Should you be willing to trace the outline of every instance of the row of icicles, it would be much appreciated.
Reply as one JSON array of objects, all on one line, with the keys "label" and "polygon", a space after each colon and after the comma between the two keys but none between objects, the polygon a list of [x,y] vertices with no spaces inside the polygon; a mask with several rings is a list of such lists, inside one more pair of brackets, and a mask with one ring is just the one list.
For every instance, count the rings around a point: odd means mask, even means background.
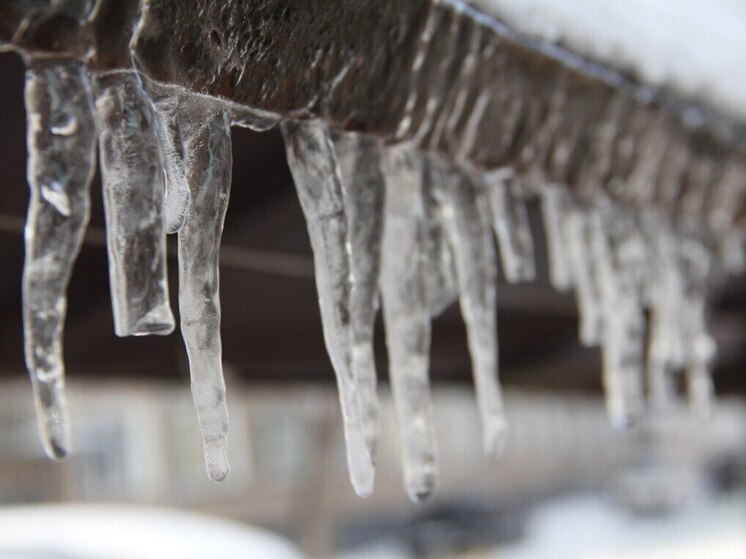
[{"label": "row of icicles", "polygon": [[[603,348],[603,377],[610,417],[615,425],[629,425],[648,409],[670,406],[675,394],[673,371],[685,369],[691,403],[706,411],[713,391],[709,372],[715,348],[706,328],[706,299],[712,276],[720,268],[714,251],[696,236],[679,233],[656,212],[627,212],[602,198],[583,205],[559,185],[527,189],[508,168],[487,173],[457,166],[404,145],[385,146],[369,136],[332,132],[320,121],[280,123],[313,250],[324,339],[337,378],[351,480],[358,495],[369,495],[373,490],[378,408],[373,338],[375,315],[381,305],[385,324],[391,386],[400,427],[404,481],[408,495],[418,503],[430,497],[437,483],[437,458],[428,373],[431,319],[457,299],[465,322],[486,452],[498,456],[506,443],[506,424],[498,375],[495,233],[504,275],[510,283],[535,279],[534,250],[526,205],[527,195],[540,195],[553,286],[563,290],[574,287],[579,305],[581,342]],[[90,186],[98,149],[104,194],[111,292],[116,335],[168,334],[174,329],[166,273],[166,233],[178,233],[179,309],[209,477],[221,481],[229,472],[226,446],[228,419],[221,360],[218,266],[219,245],[231,181],[231,123],[266,130],[274,121],[233,114],[217,101],[147,83],[134,71],[90,75],[78,60],[32,59],[27,60],[28,174],[31,196],[27,225],[23,296],[26,352],[45,448],[52,457],[65,457],[70,447],[62,355],[62,334],[66,305],[66,286],[88,222]]]}]

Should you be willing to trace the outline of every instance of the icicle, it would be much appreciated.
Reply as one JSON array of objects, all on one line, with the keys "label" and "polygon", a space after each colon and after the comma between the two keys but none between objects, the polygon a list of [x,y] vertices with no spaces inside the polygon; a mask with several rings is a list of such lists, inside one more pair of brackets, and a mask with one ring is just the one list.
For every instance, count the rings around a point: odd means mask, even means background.
[{"label": "icicle", "polygon": [[524,281],[531,281],[535,279],[535,266],[533,240],[531,233],[526,206],[519,193],[520,186],[513,170],[505,168],[485,174],[484,181],[492,215],[493,226],[500,250],[500,256],[505,277],[508,282],[513,283]]},{"label": "icicle", "polygon": [[568,268],[568,261],[565,247],[562,240],[561,223],[561,217],[565,209],[567,195],[563,188],[557,185],[545,185],[541,190],[541,206],[548,251],[550,281],[553,287],[560,291],[565,291],[571,288],[571,280]]},{"label": "icicle", "polygon": [[356,381],[363,432],[371,459],[375,461],[378,432],[379,403],[376,391],[377,381],[373,343],[375,319],[379,304],[378,293],[381,241],[383,228],[384,182],[381,167],[381,147],[375,139],[357,134],[347,133],[335,135],[334,145],[343,179],[343,189],[350,259],[351,288],[350,293],[350,314],[352,345],[352,374]]},{"label": "icicle", "polygon": [[423,264],[428,304],[432,317],[438,316],[458,298],[458,289],[453,255],[452,250],[444,231],[443,217],[435,193],[435,185],[444,182],[443,173],[440,165],[435,164],[427,158],[422,161],[425,167],[424,198],[424,206],[427,224],[426,245],[426,258]]},{"label": "icicle", "polygon": [[374,469],[362,429],[356,382],[351,369],[350,303],[350,264],[347,243],[347,225],[344,208],[341,174],[327,126],[320,121],[302,122],[282,121],[281,128],[285,139],[289,165],[293,175],[300,202],[305,215],[315,262],[316,282],[326,347],[337,377],[347,448],[347,460],[354,489],[361,496],[368,496],[373,489]]},{"label": "icicle", "polygon": [[160,144],[160,149],[165,175],[165,196],[163,211],[167,232],[171,234],[178,232],[183,225],[190,197],[190,189],[185,177],[184,160],[184,150],[181,126],[179,117],[181,98],[180,94],[167,88],[153,84],[149,89],[155,105],[156,129]]},{"label": "icicle", "polygon": [[208,475],[212,480],[221,481],[229,474],[227,447],[228,416],[222,366],[222,349],[220,333],[219,268],[219,247],[230,191],[232,162],[230,126],[226,113],[207,104],[204,100],[185,98],[180,111],[183,127],[186,179],[191,190],[190,200],[183,225],[178,236],[179,280],[179,302],[181,330],[189,358],[193,397],[203,438]]},{"label": "icicle", "polygon": [[458,169],[450,167],[446,170],[443,183],[436,192],[440,199],[446,234],[453,249],[459,288],[459,299],[461,311],[466,327],[483,433],[483,444],[486,453],[491,456],[498,456],[505,447],[507,431],[502,394],[498,378],[498,348],[496,314],[496,257],[494,251],[488,205],[469,175]]},{"label": "icicle", "polygon": [[428,374],[430,342],[430,311],[427,300],[423,261],[425,256],[426,228],[422,189],[424,180],[421,156],[408,147],[397,146],[386,150],[385,159],[386,194],[384,232],[382,245],[380,285],[389,358],[389,375],[401,434],[404,483],[409,497],[416,502],[423,502],[431,496],[437,484],[437,452]]},{"label": "icicle", "polygon": [[602,334],[602,318],[601,297],[589,244],[589,229],[587,216],[580,209],[571,209],[567,214],[562,223],[563,236],[567,247],[568,260],[572,282],[575,286],[580,319],[579,330],[579,337],[582,344],[592,347],[599,344]]},{"label": "icicle", "polygon": [[694,239],[685,239],[681,242],[680,255],[680,264],[684,270],[683,277],[685,278],[684,297],[679,301],[680,323],[684,333],[684,355],[687,378],[687,384],[690,406],[700,415],[707,416],[711,410],[714,391],[710,370],[712,364],[715,360],[717,352],[714,341],[707,331],[706,299],[712,266],[712,255],[705,245]]},{"label": "icicle", "polygon": [[95,77],[94,83],[101,166],[107,227],[107,237],[111,290],[116,334],[120,336],[170,333],[175,326],[169,303],[166,269],[166,246],[163,214],[164,178],[153,120],[152,103],[143,89],[138,75],[133,72],[118,72]]},{"label": "icicle", "polygon": [[660,223],[660,218],[653,214],[647,214],[644,218],[643,223],[647,230],[651,248],[653,273],[649,289],[650,310],[650,337],[647,362],[647,371],[650,406],[655,411],[661,411],[670,408],[674,400],[675,392],[671,371],[683,365],[683,344],[678,316],[680,303],[683,298],[683,284],[680,269],[676,257],[678,249],[670,231]]},{"label": "icicle", "polygon": [[689,333],[686,348],[686,362],[687,384],[690,406],[696,413],[702,416],[708,416],[711,412],[714,389],[711,373],[711,365],[714,361],[717,353],[716,345],[712,337],[708,334],[706,326],[706,304],[703,298],[695,298],[685,302],[685,318]]},{"label": "icicle", "polygon": [[31,192],[25,236],[26,254],[23,277],[23,310],[26,362],[32,382],[41,434],[47,455],[54,458],[63,458],[68,454],[70,440],[68,415],[64,390],[64,371],[62,340],[66,308],[66,289],[88,221],[90,204],[89,187],[94,172],[96,132],[93,119],[88,78],[84,67],[77,61],[53,59],[29,59],[26,77],[25,99],[27,114],[28,181]]},{"label": "icicle", "polygon": [[630,299],[629,294],[625,292],[620,277],[621,272],[614,264],[615,255],[606,230],[608,223],[601,215],[602,210],[592,213],[590,235],[593,248],[593,256],[598,276],[603,312],[603,373],[608,413],[612,424],[617,427],[626,427],[637,419],[643,408],[642,365],[643,354],[642,347],[644,325],[642,311],[636,301]]}]

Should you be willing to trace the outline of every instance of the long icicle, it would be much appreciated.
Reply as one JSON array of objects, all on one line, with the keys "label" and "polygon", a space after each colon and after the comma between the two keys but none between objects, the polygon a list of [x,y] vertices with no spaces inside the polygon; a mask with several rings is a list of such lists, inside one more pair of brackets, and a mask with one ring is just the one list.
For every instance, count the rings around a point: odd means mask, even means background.
[{"label": "long icicle", "polygon": [[314,257],[316,280],[325,344],[337,378],[347,450],[347,460],[353,487],[358,495],[367,496],[372,492],[374,480],[374,467],[366,446],[357,394],[358,390],[351,366],[350,303],[350,262],[347,244],[347,224],[344,206],[341,174],[328,128],[322,121],[299,122],[283,121],[280,126],[285,139],[288,161],[302,208],[305,215]]},{"label": "long icicle", "polygon": [[27,114],[28,181],[30,189],[30,200],[25,234],[26,254],[23,276],[23,310],[26,363],[32,382],[42,440],[47,454],[54,458],[64,458],[69,452],[70,440],[68,412],[64,390],[63,331],[67,303],[66,290],[89,218],[90,206],[89,186],[95,169],[96,132],[92,112],[88,75],[79,61],[52,59],[29,59],[26,77],[25,99]]},{"label": "long icicle", "polygon": [[105,206],[110,279],[115,331],[118,336],[168,334],[174,329],[174,320],[169,304],[168,287],[166,271],[166,233],[163,215],[164,189],[164,176],[155,128],[152,104],[135,72],[118,72],[95,77],[96,112],[99,136],[100,160]]},{"label": "long icicle", "polygon": [[225,112],[208,105],[204,100],[185,98],[181,113],[185,145],[185,174],[191,193],[183,225],[178,235],[179,281],[179,304],[181,329],[189,360],[193,398],[202,434],[208,476],[215,481],[222,481],[230,471],[227,455],[228,415],[222,365],[222,349],[220,333],[219,264],[219,248],[230,191],[232,166],[230,124]]},{"label": "long icicle", "polygon": [[484,181],[492,215],[492,222],[500,251],[500,257],[505,277],[509,283],[531,281],[535,279],[535,262],[533,240],[530,227],[527,209],[524,201],[519,196],[519,190],[520,186],[513,170],[508,168],[503,168],[484,175]]},{"label": "long icicle", "polygon": [[378,309],[378,286],[381,244],[383,229],[384,181],[381,166],[381,147],[377,140],[357,133],[336,134],[334,141],[335,148],[343,178],[343,188],[349,247],[351,287],[350,296],[350,313],[352,344],[352,374],[356,380],[363,432],[371,459],[375,462],[378,433],[379,403],[377,393],[377,377],[373,344],[375,320]]},{"label": "long icicle", "polygon": [[454,167],[449,167],[444,174],[444,180],[439,191],[446,232],[454,252],[459,290],[459,303],[466,328],[481,421],[484,451],[491,456],[498,456],[503,450],[506,442],[507,432],[502,393],[498,378],[498,347],[496,313],[496,295],[497,265],[489,216],[488,203],[470,175]]},{"label": "long icicle", "polygon": [[423,162],[421,156],[409,147],[398,146],[388,149],[385,157],[386,195],[384,231],[382,244],[380,285],[389,359],[389,374],[402,443],[402,459],[405,490],[414,502],[421,503],[430,498],[437,484],[437,451],[428,373],[430,344],[430,311],[427,299],[424,267],[426,226],[423,199]]}]

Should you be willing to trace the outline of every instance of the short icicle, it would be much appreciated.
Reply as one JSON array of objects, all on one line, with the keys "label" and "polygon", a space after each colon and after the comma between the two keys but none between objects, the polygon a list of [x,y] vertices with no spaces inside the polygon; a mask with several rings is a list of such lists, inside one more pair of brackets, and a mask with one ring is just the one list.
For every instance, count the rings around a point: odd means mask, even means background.
[{"label": "short icicle", "polygon": [[89,218],[90,202],[89,186],[95,169],[96,133],[90,96],[90,87],[86,70],[79,61],[61,59],[32,59],[28,60],[25,95],[27,115],[28,183],[31,191],[25,235],[26,253],[23,276],[23,311],[26,363],[32,382],[40,430],[45,450],[50,457],[60,459],[68,456],[70,444],[70,428],[64,388],[64,367],[62,341],[67,302],[66,290]]},{"label": "short icicle", "polygon": [[471,355],[479,411],[481,416],[484,451],[491,456],[498,456],[504,449],[507,437],[507,430],[502,393],[498,378],[498,347],[496,313],[497,275],[497,263],[493,244],[488,202],[484,197],[481,187],[467,171],[449,166],[444,175],[444,181],[438,190],[446,233],[454,252],[461,312],[466,326],[469,350]]},{"label": "short icicle", "polygon": [[358,495],[367,496],[372,492],[374,480],[374,467],[366,445],[358,399],[358,386],[352,372],[352,342],[350,318],[350,257],[347,245],[347,230],[341,174],[328,128],[322,121],[293,122],[284,120],[280,126],[285,139],[288,161],[306,221],[314,257],[316,280],[325,344],[337,377],[347,449],[347,460],[353,487]]},{"label": "short icicle", "polygon": [[202,434],[208,476],[215,481],[222,481],[229,473],[227,447],[228,415],[222,365],[222,349],[220,333],[221,312],[219,294],[219,250],[225,215],[230,193],[232,165],[230,126],[226,113],[205,100],[185,98],[180,112],[184,144],[185,177],[191,191],[183,225],[178,235],[179,285],[179,304],[181,329],[189,360],[193,398]]},{"label": "short icicle", "polygon": [[379,305],[378,294],[381,243],[383,230],[384,180],[381,167],[381,145],[374,138],[353,133],[339,133],[334,136],[334,144],[343,180],[343,190],[350,256],[350,316],[352,343],[351,373],[356,380],[363,432],[371,459],[375,462],[378,433],[379,403],[377,393],[377,377],[373,344],[375,320]]},{"label": "short icicle", "polygon": [[114,317],[115,333],[119,336],[159,334],[164,335],[174,331],[174,320],[169,304],[166,264],[166,231],[163,213],[164,193],[164,175],[155,126],[152,102],[143,89],[139,76],[136,72],[126,71],[99,75],[94,78],[95,103],[99,138],[100,162],[104,194],[111,293]]},{"label": "short icicle", "polygon": [[566,250],[563,241],[561,228],[562,216],[566,210],[567,200],[567,194],[563,186],[556,185],[544,185],[541,189],[541,207],[547,245],[550,283],[557,291],[568,291],[572,286]]},{"label": "short icicle", "polygon": [[533,240],[525,201],[521,199],[519,194],[520,186],[513,170],[509,168],[503,168],[485,174],[483,178],[492,216],[492,223],[499,247],[502,266],[506,280],[511,283],[534,281],[536,273]]},{"label": "short icicle", "polygon": [[583,345],[593,347],[598,345],[602,337],[602,301],[595,269],[589,244],[589,227],[587,214],[579,208],[571,208],[562,221],[562,231],[567,248],[568,262],[570,269],[570,273],[575,289],[579,313],[579,339]]},{"label": "short icicle", "polygon": [[432,496],[437,484],[437,451],[428,373],[430,344],[430,310],[427,298],[424,271],[426,225],[423,198],[423,161],[421,156],[410,147],[401,145],[387,149],[385,156],[386,196],[384,230],[382,246],[380,286],[389,360],[389,376],[401,435],[403,472],[405,489],[410,498],[417,503],[425,502]]}]

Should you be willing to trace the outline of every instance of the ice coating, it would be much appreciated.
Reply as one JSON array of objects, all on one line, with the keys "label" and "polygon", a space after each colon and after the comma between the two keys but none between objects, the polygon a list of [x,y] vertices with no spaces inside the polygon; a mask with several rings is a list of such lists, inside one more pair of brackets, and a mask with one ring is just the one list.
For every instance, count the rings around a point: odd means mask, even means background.
[{"label": "ice coating", "polygon": [[179,285],[179,304],[181,329],[189,360],[193,398],[202,434],[208,476],[215,481],[222,481],[229,473],[227,450],[228,415],[222,365],[222,349],[220,333],[219,264],[219,248],[231,185],[232,161],[230,123],[224,111],[200,99],[183,98],[180,116],[184,145],[185,177],[191,191],[183,225],[178,235]]},{"label": "ice coating", "polygon": [[140,79],[135,72],[119,72],[94,77],[94,87],[101,170],[106,218],[110,279],[115,332],[119,336],[158,334],[168,334],[174,329],[174,320],[169,304],[166,270],[166,230],[163,216],[164,178],[151,100],[143,89]]},{"label": "ice coating", "polygon": [[54,458],[64,458],[69,453],[70,431],[64,388],[64,367],[62,345],[63,329],[67,305],[66,290],[89,218],[90,204],[89,186],[95,169],[95,148],[96,136],[90,96],[90,86],[85,68],[78,61],[53,59],[28,59],[27,64],[25,99],[27,118],[27,177],[30,190],[30,198],[25,234],[26,254],[23,276],[23,312],[26,362],[32,382],[42,440],[47,454]]},{"label": "ice coating", "polygon": [[184,148],[179,113],[183,96],[176,91],[153,84],[148,89],[154,101],[156,130],[160,145],[160,150],[165,176],[165,196],[163,208],[164,218],[167,232],[173,234],[180,230],[184,222],[190,197],[190,189],[185,176]]},{"label": "ice coating", "polygon": [[361,426],[371,460],[375,461],[378,427],[379,404],[377,394],[377,377],[373,341],[375,320],[379,305],[378,290],[381,244],[383,229],[384,181],[381,166],[381,145],[373,138],[351,133],[342,133],[334,135],[334,146],[341,172],[350,259],[350,321],[352,342],[351,359],[352,374],[356,383],[361,416]]},{"label": "ice coating", "polygon": [[513,169],[499,169],[483,175],[484,181],[492,215],[492,221],[500,252],[502,267],[506,280],[511,283],[526,281],[532,281],[535,277],[535,263],[533,241],[526,206],[519,193],[520,185]]},{"label": "ice coating", "polygon": [[328,128],[322,121],[301,122],[283,121],[280,126],[285,140],[288,160],[302,209],[305,215],[315,264],[316,280],[325,344],[337,378],[347,450],[347,461],[353,487],[359,495],[366,496],[371,493],[374,481],[374,469],[363,429],[358,394],[359,389],[352,371],[352,345],[350,307],[350,257],[341,173]]},{"label": "ice coating", "polygon": [[400,432],[404,483],[407,494],[414,502],[423,502],[430,498],[437,484],[437,453],[428,373],[430,342],[430,308],[427,301],[424,260],[427,231],[423,198],[423,159],[417,152],[406,146],[396,146],[387,150],[384,163],[386,182],[385,217],[381,256],[380,286],[389,360],[389,375]]},{"label": "ice coating", "polygon": [[458,284],[461,313],[465,322],[480,415],[482,424],[483,446],[486,453],[491,456],[498,456],[505,447],[507,431],[502,394],[498,379],[498,348],[496,314],[496,300],[497,264],[493,245],[488,203],[484,195],[482,184],[478,185],[468,172],[447,165],[443,174],[444,179],[436,190],[439,200],[447,237],[453,249]]}]

